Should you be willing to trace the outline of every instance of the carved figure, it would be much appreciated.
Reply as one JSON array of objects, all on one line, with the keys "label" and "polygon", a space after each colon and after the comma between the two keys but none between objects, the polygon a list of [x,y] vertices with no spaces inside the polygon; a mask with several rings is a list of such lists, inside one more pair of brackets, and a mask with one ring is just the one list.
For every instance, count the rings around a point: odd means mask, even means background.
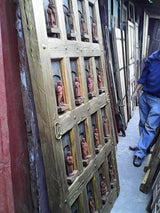
[{"label": "carved figure", "polygon": [[78,78],[79,77],[75,77],[75,98],[77,99],[81,98],[80,84]]},{"label": "carved figure", "polygon": [[73,158],[71,154],[71,151],[69,151],[68,150],[66,159],[67,163],[67,170],[68,176],[73,176],[74,175],[73,168]]},{"label": "carved figure", "polygon": [[82,138],[81,147],[82,145],[82,151],[83,159],[88,159],[88,145],[85,138]]},{"label": "carved figure", "polygon": [[110,136],[109,129],[109,123],[107,118],[105,119],[104,120],[104,135],[105,137],[109,137]]},{"label": "carved figure", "polygon": [[101,72],[98,72],[97,78],[98,82],[98,88],[101,89],[103,88],[103,84],[102,79]]},{"label": "carved figure", "polygon": [[89,199],[90,213],[95,213],[95,205],[93,197],[91,196]]},{"label": "carved figure", "polygon": [[47,11],[48,17],[48,19],[49,27],[52,28],[56,27],[56,17],[55,19],[56,15],[56,10],[54,5],[53,2],[50,2],[48,5]]},{"label": "carved figure", "polygon": [[115,181],[115,176],[112,165],[110,165],[109,170],[110,178],[111,182]]},{"label": "carved figure", "polygon": [[98,147],[100,143],[99,139],[99,135],[97,127],[96,129],[95,127],[94,134],[96,145],[96,149]]},{"label": "carved figure", "polygon": [[69,11],[67,15],[68,17],[68,22],[71,34],[72,33],[74,32],[73,17],[73,16],[71,12]]},{"label": "carved figure", "polygon": [[97,36],[97,26],[96,21],[97,20],[93,19],[92,24],[92,28],[93,38],[96,38]]},{"label": "carved figure", "polygon": [[85,20],[83,14],[81,14],[81,22],[82,32],[83,36],[85,34],[87,34],[87,30]]},{"label": "carved figure", "polygon": [[62,83],[61,79],[60,81],[59,79],[57,82],[56,92],[57,94],[57,102],[58,106],[63,106],[64,104],[63,100],[64,102],[64,89]]},{"label": "carved figure", "polygon": [[94,75],[90,74],[88,76],[88,92],[92,93],[94,90],[93,76]]},{"label": "carved figure", "polygon": [[108,194],[108,191],[107,186],[105,182],[105,178],[103,175],[101,182],[100,183],[101,191],[101,195],[104,196]]}]

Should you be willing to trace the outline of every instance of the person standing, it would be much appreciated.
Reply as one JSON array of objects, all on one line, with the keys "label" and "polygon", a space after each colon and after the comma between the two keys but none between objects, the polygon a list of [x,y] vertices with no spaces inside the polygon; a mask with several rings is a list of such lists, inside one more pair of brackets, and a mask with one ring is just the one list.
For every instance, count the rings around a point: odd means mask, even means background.
[{"label": "person standing", "polygon": [[140,78],[138,81],[138,84],[133,95],[133,98],[136,98],[139,90],[142,88],[143,93],[140,97],[139,102],[139,109],[140,115],[139,130],[140,136],[139,140],[138,145],[135,149],[135,151],[133,161],[133,165],[137,167],[141,166],[143,160],[147,153],[147,150],[151,144],[156,132],[156,128],[157,128],[160,122],[160,50],[157,51],[150,55],[146,62]]}]

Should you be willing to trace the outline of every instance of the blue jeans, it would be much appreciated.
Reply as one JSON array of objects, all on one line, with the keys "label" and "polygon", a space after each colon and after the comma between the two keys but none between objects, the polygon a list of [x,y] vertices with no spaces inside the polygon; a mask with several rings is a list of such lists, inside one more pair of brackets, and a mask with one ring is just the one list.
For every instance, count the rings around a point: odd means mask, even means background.
[{"label": "blue jeans", "polygon": [[145,158],[147,149],[150,145],[151,144],[156,132],[156,128],[157,128],[160,122],[160,98],[158,97],[156,97],[144,92],[141,96],[139,102],[140,119],[139,126],[139,130],[140,134],[139,143],[135,152],[135,155],[141,158]]}]

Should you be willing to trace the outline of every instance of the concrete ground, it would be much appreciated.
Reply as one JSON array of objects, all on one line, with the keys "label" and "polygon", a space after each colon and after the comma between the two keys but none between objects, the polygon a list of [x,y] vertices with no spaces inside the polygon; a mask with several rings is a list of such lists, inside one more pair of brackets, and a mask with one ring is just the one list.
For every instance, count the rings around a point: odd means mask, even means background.
[{"label": "concrete ground", "polygon": [[139,119],[139,114],[138,107],[137,107],[133,115],[132,119],[130,119],[126,132],[126,137],[123,137],[119,136],[119,142],[117,148],[117,161],[119,174],[120,184],[120,194],[113,207],[111,211],[111,213],[146,213],[147,211],[145,210],[147,205],[149,201],[150,196],[145,194],[140,191],[139,192],[139,187],[144,177],[143,166],[144,168],[145,161],[145,159],[142,165],[142,166],[138,168],[133,166],[132,162],[133,160],[133,156],[134,152],[129,150],[128,147],[137,145],[139,137],[138,125]]}]

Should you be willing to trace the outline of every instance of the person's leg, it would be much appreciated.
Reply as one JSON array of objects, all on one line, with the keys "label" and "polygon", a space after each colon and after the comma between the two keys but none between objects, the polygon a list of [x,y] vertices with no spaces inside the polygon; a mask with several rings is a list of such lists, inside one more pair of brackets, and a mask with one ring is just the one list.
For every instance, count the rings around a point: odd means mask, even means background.
[{"label": "person's leg", "polygon": [[[140,136],[143,131],[145,127],[145,123],[147,119],[149,112],[149,107],[147,103],[147,95],[145,92],[140,96],[139,103],[139,113],[140,117],[139,126],[139,130]],[[135,151],[139,149],[138,148],[139,141],[137,145],[132,147],[133,146],[129,146],[129,148],[131,151]]]},{"label": "person's leg", "polygon": [[139,130],[140,136],[143,131],[145,127],[145,123],[148,117],[149,111],[150,110],[149,106],[147,102],[147,95],[148,94],[144,93],[140,96],[139,103],[139,111],[140,117],[139,126]]},{"label": "person's leg", "polygon": [[147,120],[146,120],[144,128],[140,136],[138,148],[138,150],[136,150],[135,155],[141,158],[144,158],[146,154],[147,149],[151,143],[154,137],[156,132],[156,128],[157,128],[160,122],[160,98],[155,97],[147,94],[147,102],[150,108],[150,109]]}]

